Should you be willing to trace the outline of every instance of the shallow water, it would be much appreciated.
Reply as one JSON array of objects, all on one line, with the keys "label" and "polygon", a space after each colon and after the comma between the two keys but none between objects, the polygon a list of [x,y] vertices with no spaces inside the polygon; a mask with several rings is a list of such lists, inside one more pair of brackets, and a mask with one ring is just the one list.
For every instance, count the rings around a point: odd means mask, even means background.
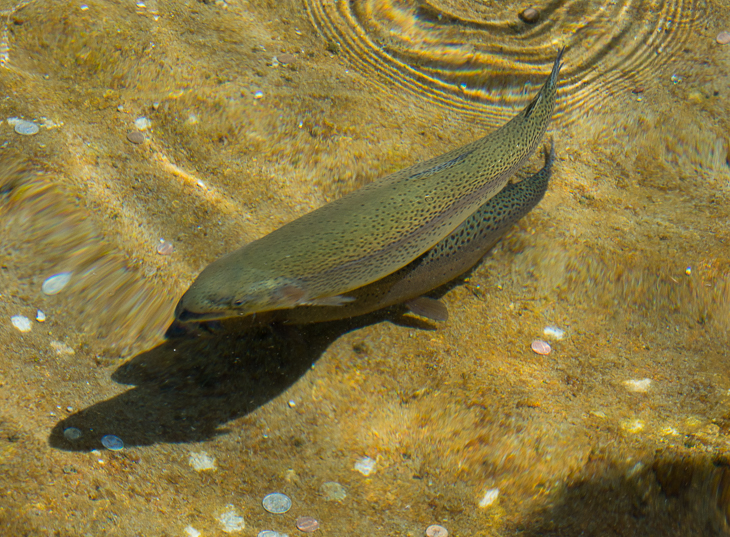
[{"label": "shallow water", "polygon": [[[577,535],[724,535],[730,532],[730,366],[727,360],[730,296],[728,120],[730,45],[719,45],[715,37],[730,26],[728,2],[545,2],[539,24],[527,25],[517,15],[527,6],[513,2],[394,1],[56,2],[0,2],[5,17],[0,25],[0,157],[0,342],[5,350],[0,369],[0,528],[9,535],[244,535],[270,529],[295,536],[297,516],[314,516],[324,535],[422,536],[429,524],[441,524],[454,536]],[[499,125],[530,101],[562,44],[567,46],[558,111],[549,131],[558,157],[547,195],[470,274],[442,296],[451,316],[446,323],[432,323],[395,311],[341,322],[299,327],[230,322],[180,338],[164,340],[175,303],[202,268],[217,257],[388,172],[467,143]],[[267,514],[260,503],[265,494],[278,491],[290,496],[294,506],[284,515]],[[68,271],[72,278],[56,295],[41,292],[45,279]],[[8,118],[31,120],[41,127],[37,135],[17,135]],[[100,438],[111,433],[125,442],[122,451],[105,450]],[[142,117],[151,123],[139,145],[128,140]],[[550,341],[552,353],[540,356],[529,348],[535,338]],[[347,497],[327,500],[328,481],[343,485]],[[31,319],[31,331],[22,333],[10,321],[17,314]],[[367,456],[376,462],[366,477],[354,465]],[[203,452],[215,460],[214,469],[195,470]],[[562,341],[543,334],[549,325],[565,330]],[[173,244],[172,254],[158,254],[161,239]],[[82,433],[75,441],[63,435],[72,426]]]}]

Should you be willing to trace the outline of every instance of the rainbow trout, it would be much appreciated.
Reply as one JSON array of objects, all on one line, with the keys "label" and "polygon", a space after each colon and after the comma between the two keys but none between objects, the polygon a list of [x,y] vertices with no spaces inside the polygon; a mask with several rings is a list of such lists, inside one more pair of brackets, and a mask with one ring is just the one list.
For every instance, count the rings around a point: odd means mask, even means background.
[{"label": "rainbow trout", "polygon": [[547,189],[554,160],[554,149],[551,141],[550,150],[545,150],[545,164],[540,171],[516,184],[509,184],[462,223],[454,232],[416,260],[382,279],[348,293],[354,300],[341,306],[303,306],[285,310],[273,311],[267,320],[288,323],[309,323],[331,321],[357,316],[405,302],[412,311],[435,320],[445,321],[447,317],[446,309],[440,302],[419,297],[457,278],[478,263],[508,229],[529,212],[542,200]]},{"label": "rainbow trout", "polygon": [[407,265],[444,239],[481,206],[503,189],[509,178],[532,154],[546,131],[554,109],[563,48],[558,54],[550,75],[537,95],[521,112],[503,126],[480,139],[435,158],[414,165],[379,179],[341,198],[307,214],[215,261],[205,268],[182,297],[175,310],[176,319],[183,322],[217,319],[306,305],[342,306],[354,300],[346,293],[381,279]]}]

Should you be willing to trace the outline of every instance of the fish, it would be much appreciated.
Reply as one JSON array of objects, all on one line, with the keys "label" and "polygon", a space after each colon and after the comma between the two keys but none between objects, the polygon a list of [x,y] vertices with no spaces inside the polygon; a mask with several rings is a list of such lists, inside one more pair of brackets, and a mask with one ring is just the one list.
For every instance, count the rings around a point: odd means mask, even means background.
[{"label": "fish", "polygon": [[299,324],[333,321],[354,317],[403,303],[413,312],[435,321],[447,321],[448,313],[442,303],[423,295],[448,283],[465,273],[479,262],[491,249],[507,230],[528,213],[542,200],[547,190],[555,157],[553,141],[544,152],[544,165],[538,172],[516,183],[511,183],[483,205],[448,236],[423,255],[397,271],[377,281],[348,293],[354,300],[341,306],[301,306],[290,309],[272,311],[266,320],[272,322]]},{"label": "fish", "polygon": [[550,74],[538,93],[523,110],[501,127],[477,140],[439,156],[394,172],[294,220],[267,235],[217,259],[203,270],[180,299],[175,309],[175,320],[182,322],[214,320],[300,306],[343,306],[355,300],[347,293],[381,279],[407,265],[442,241],[481,206],[503,189],[512,175],[532,155],[546,131],[554,110],[563,48],[559,51]]}]

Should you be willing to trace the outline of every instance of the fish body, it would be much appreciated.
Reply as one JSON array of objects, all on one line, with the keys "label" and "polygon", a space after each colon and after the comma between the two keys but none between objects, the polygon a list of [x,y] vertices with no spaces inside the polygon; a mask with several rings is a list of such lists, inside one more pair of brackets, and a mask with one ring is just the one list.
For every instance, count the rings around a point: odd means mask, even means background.
[{"label": "fish body", "polygon": [[382,279],[347,293],[353,300],[341,306],[303,306],[273,312],[269,320],[288,323],[311,323],[337,320],[360,315],[412,300],[453,280],[474,266],[494,245],[502,235],[541,201],[547,189],[554,160],[554,150],[551,143],[550,150],[545,152],[545,164],[541,170],[518,183],[510,184],[483,205],[448,236],[424,254],[404,267]]},{"label": "fish body", "polygon": [[562,49],[545,84],[528,106],[503,126],[480,139],[442,155],[386,176],[287,224],[271,233],[220,258],[206,267],[179,301],[175,311],[176,319],[183,322],[217,319],[306,305],[341,306],[353,301],[346,293],[381,279],[407,265],[444,239],[481,206],[503,189],[509,178],[532,154],[546,131],[554,109]]}]

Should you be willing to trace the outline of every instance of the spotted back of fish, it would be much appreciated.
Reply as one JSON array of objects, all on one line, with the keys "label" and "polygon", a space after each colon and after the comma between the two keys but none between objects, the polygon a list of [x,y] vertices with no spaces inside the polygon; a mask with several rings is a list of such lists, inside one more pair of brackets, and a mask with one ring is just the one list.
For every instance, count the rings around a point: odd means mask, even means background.
[{"label": "spotted back of fish", "polygon": [[447,237],[438,243],[429,251],[399,270],[377,281],[348,293],[355,300],[341,306],[302,306],[273,313],[271,320],[290,323],[310,323],[337,320],[365,314],[419,297],[453,280],[474,266],[515,223],[534,208],[543,198],[548,186],[554,160],[554,151],[552,146],[545,152],[545,164],[540,171],[516,184],[510,184],[482,206]]},{"label": "spotted back of fish", "polygon": [[178,304],[176,315],[179,320],[226,317],[308,304],[337,304],[339,299],[327,300],[381,279],[408,264],[447,236],[482,205],[502,190],[509,178],[535,150],[546,130],[554,110],[562,53],[561,49],[550,75],[537,95],[528,106],[502,127],[480,139],[440,156],[393,173],[293,221],[264,237],[218,259],[204,270]]}]

